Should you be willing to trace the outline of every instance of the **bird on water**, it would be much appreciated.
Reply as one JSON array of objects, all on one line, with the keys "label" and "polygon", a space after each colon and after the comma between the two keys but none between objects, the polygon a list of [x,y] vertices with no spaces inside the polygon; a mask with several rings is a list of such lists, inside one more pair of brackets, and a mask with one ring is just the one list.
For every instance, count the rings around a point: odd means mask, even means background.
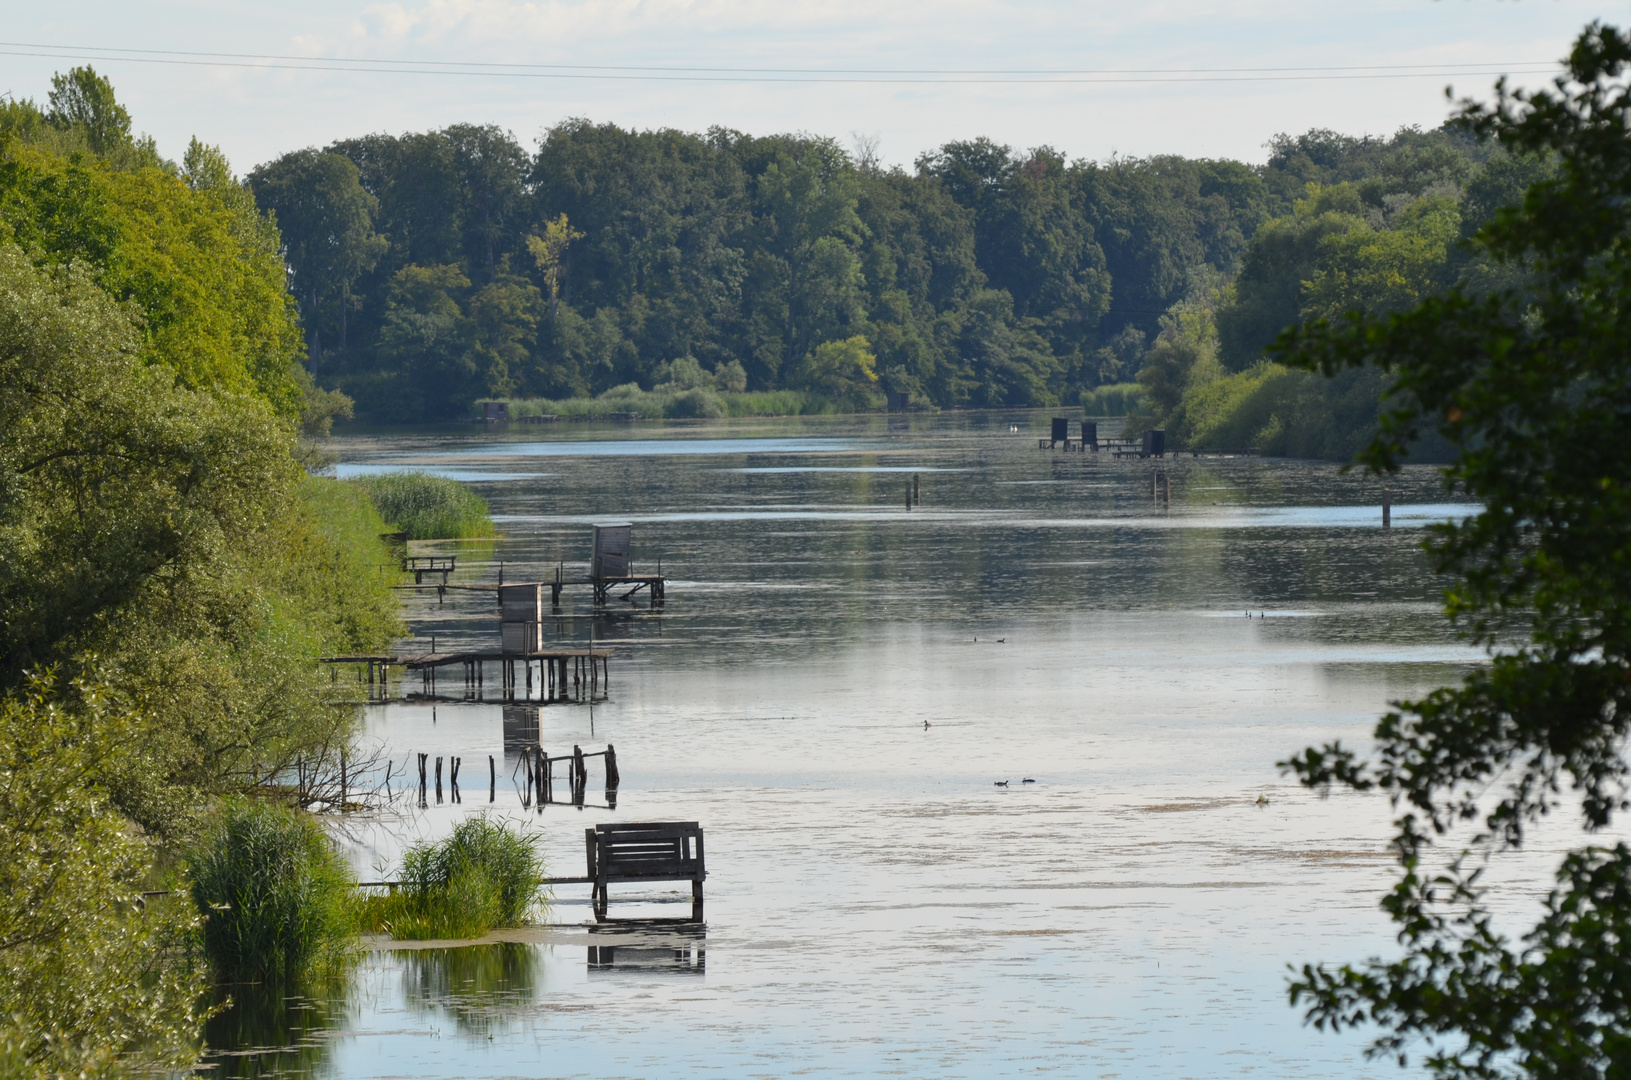
[{"label": "bird on water", "polygon": [[1005,780],[994,782],[994,786],[1009,786],[1009,781]]}]

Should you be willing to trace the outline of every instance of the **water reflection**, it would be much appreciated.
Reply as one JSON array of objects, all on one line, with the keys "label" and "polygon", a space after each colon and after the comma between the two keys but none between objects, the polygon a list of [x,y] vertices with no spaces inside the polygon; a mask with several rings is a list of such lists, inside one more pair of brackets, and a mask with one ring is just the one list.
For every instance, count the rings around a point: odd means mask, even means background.
[{"label": "water reflection", "polygon": [[204,1034],[207,1051],[203,1059],[210,1076],[253,1079],[312,1075],[326,1063],[336,1035],[350,1015],[345,983],[307,990],[311,997],[292,993],[286,986],[240,985],[216,988],[214,1005],[227,1004],[227,1008],[206,1022]]},{"label": "water reflection", "polygon": [[451,1019],[460,1033],[486,1037],[513,1024],[517,1009],[535,999],[542,964],[537,947],[527,943],[508,942],[456,948],[401,950],[390,954],[400,962],[402,997],[411,1010],[423,1016]]},{"label": "water reflection", "polygon": [[651,945],[592,945],[587,947],[587,967],[590,972],[601,973],[615,970],[700,975],[705,973],[705,948],[702,941],[675,943],[671,946]]}]

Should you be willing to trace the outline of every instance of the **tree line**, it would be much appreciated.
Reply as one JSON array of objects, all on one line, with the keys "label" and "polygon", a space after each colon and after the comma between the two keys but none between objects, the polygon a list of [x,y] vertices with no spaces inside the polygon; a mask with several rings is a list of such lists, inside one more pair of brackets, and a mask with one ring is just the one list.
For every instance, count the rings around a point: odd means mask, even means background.
[{"label": "tree line", "polygon": [[870,153],[807,134],[757,137],[717,127],[699,134],[569,120],[546,130],[531,153],[497,126],[459,125],[424,133],[368,135],[286,154],[250,172],[249,188],[280,228],[314,375],[355,398],[363,415],[386,421],[436,420],[463,413],[480,397],[583,397],[634,384],[648,390],[668,377],[676,361],[699,368],[727,389],[815,388],[833,373],[814,360],[821,346],[857,341],[867,359],[853,377],[935,407],[1075,405],[1085,390],[1135,379],[1178,306],[1242,274],[1242,291],[1224,338],[1231,358],[1251,356],[1301,311],[1298,257],[1319,240],[1286,236],[1313,184],[1352,192],[1367,212],[1399,213],[1404,199],[1459,197],[1491,151],[1457,132],[1404,130],[1387,139],[1350,137],[1323,130],[1274,139],[1265,165],[1170,156],[1085,163],[1046,146],[1021,152],[986,138],[952,142],[920,156],[911,170],[880,167]]}]

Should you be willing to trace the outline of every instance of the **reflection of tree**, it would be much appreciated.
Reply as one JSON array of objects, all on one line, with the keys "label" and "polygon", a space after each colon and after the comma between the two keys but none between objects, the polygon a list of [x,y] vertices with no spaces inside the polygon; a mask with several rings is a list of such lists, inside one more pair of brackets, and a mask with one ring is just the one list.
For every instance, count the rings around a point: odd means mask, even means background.
[{"label": "reflection of tree", "polygon": [[239,985],[217,988],[217,1003],[231,998],[231,1006],[205,1023],[205,1062],[212,1077],[252,1078],[313,1074],[328,1064],[330,1035],[347,1015],[346,980],[316,989],[308,988],[313,997],[293,995],[285,985]]},{"label": "reflection of tree", "polygon": [[514,1014],[515,1006],[530,1002],[538,982],[540,959],[535,945],[507,942],[450,949],[404,950],[396,954],[403,962],[403,994],[408,1006],[416,1011],[449,1015],[463,1034],[490,1035],[500,1023]]}]

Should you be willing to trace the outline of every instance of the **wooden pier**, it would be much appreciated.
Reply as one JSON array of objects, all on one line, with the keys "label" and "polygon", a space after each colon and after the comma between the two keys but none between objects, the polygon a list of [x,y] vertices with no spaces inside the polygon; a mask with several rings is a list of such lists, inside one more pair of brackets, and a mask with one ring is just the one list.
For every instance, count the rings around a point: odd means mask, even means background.
[{"label": "wooden pier", "polygon": [[391,667],[419,673],[424,696],[437,697],[439,668],[457,665],[463,667],[463,696],[480,700],[484,689],[486,665],[498,663],[502,699],[534,700],[534,691],[542,702],[603,700],[609,692],[609,648],[557,648],[521,652],[485,651],[433,652],[405,655],[323,657],[318,662],[335,666],[346,664],[366,665],[369,697],[388,697]]}]

